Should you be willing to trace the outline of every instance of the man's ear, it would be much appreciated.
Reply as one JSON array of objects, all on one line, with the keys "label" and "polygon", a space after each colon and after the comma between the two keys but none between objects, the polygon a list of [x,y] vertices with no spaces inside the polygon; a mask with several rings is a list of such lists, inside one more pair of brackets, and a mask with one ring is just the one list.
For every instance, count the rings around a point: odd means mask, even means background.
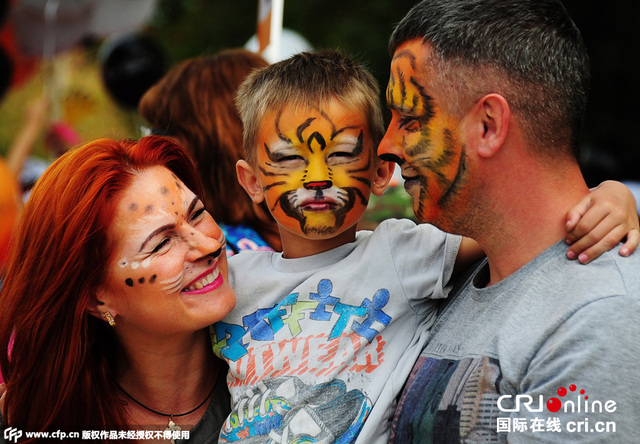
[{"label": "man's ear", "polygon": [[378,165],[376,170],[376,174],[373,181],[371,189],[372,193],[376,196],[381,196],[386,189],[392,177],[396,164],[393,162],[377,159]]},{"label": "man's ear", "polygon": [[473,146],[475,146],[480,157],[490,157],[496,154],[505,142],[509,129],[511,114],[509,105],[506,99],[501,95],[496,93],[492,93],[484,96],[476,103],[468,115],[467,128],[467,135],[472,137]]},{"label": "man's ear", "polygon": [[254,203],[259,204],[264,200],[264,195],[262,187],[258,180],[258,178],[254,169],[246,160],[239,160],[236,165],[236,171],[239,183],[246,191]]}]

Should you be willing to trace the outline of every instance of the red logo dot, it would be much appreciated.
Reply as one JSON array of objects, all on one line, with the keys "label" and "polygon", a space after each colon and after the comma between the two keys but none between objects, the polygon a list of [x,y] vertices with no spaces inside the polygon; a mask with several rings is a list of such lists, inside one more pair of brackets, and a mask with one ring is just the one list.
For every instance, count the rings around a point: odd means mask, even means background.
[{"label": "red logo dot", "polygon": [[574,391],[577,389],[576,385],[572,384],[569,386],[569,390],[573,392]]},{"label": "red logo dot", "polygon": [[560,397],[565,396],[567,393],[567,389],[565,387],[562,387],[558,388],[557,392]]},{"label": "red logo dot", "polygon": [[562,404],[560,400],[557,398],[550,398],[547,402],[547,409],[552,412],[558,412],[561,408]]}]

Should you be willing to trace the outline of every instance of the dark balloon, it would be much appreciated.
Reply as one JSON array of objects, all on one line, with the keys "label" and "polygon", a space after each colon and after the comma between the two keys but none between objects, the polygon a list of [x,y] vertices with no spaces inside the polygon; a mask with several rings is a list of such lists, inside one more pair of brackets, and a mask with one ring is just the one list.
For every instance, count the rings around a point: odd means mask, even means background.
[{"label": "dark balloon", "polygon": [[99,52],[102,65],[102,77],[107,90],[120,105],[127,108],[137,109],[139,100],[146,90],[160,79],[164,74],[166,67],[165,55],[161,48],[150,38],[136,34],[123,37],[111,42],[107,41]]},{"label": "dark balloon", "polygon": [[13,62],[5,50],[1,45],[0,48],[0,100],[9,89],[12,83],[14,69],[13,68]]},{"label": "dark balloon", "polygon": [[8,13],[9,5],[9,0],[0,0],[0,26],[2,26],[3,25]]}]

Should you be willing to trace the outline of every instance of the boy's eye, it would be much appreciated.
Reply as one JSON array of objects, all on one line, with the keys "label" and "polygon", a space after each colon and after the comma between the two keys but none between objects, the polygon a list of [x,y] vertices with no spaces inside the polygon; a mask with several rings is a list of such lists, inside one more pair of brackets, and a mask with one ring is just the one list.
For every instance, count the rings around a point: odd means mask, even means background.
[{"label": "boy's eye", "polygon": [[302,156],[296,155],[291,155],[287,156],[284,156],[278,159],[278,161],[282,162],[284,161],[288,161],[303,160]]},{"label": "boy's eye", "polygon": [[355,155],[351,152],[334,152],[328,157],[348,157],[350,158],[354,156]]}]

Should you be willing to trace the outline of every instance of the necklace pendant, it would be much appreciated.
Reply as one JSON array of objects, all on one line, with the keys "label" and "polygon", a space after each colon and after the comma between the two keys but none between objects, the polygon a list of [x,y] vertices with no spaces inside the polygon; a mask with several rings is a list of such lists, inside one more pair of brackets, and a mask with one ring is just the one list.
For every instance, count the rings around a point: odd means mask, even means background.
[{"label": "necklace pendant", "polygon": [[[173,436],[173,432],[179,432],[181,431],[181,427],[177,425],[173,422],[172,418],[170,418],[167,428],[166,427],[165,432],[170,432]],[[172,436],[171,440],[171,444],[175,444],[175,440]]]}]

